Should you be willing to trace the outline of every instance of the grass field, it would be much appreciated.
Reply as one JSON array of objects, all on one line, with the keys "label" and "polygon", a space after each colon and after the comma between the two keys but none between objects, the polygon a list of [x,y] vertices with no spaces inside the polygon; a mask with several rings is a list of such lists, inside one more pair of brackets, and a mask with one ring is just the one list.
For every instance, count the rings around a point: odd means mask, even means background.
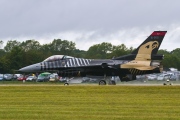
[{"label": "grass field", "polygon": [[39,119],[46,120],[51,120],[55,119],[60,120],[120,120],[118,119],[125,120],[172,120],[172,119],[176,120],[180,119],[180,86],[58,86],[60,85],[52,86],[34,86],[30,85],[25,86],[0,86],[0,120],[14,120],[18,119],[25,120],[35,120]]}]

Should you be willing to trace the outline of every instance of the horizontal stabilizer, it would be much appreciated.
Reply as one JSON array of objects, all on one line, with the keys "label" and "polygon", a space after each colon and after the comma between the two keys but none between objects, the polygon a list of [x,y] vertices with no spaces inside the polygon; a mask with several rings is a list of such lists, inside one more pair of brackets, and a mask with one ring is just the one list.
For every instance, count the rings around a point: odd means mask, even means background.
[{"label": "horizontal stabilizer", "polygon": [[137,67],[134,69],[143,70],[152,70],[156,68],[157,67],[148,66],[150,67]]}]

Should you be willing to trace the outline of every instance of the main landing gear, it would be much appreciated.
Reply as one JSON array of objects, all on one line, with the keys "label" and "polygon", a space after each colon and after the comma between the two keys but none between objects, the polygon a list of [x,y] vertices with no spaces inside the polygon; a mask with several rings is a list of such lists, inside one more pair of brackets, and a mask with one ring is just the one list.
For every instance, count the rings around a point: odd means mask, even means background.
[{"label": "main landing gear", "polygon": [[[99,85],[106,85],[107,84],[105,80],[100,80],[99,83]],[[116,82],[112,80],[110,80],[108,84],[111,85],[116,85]]]},{"label": "main landing gear", "polygon": [[106,81],[104,80],[100,80],[99,83],[99,85],[106,85]]},{"label": "main landing gear", "polygon": [[115,79],[114,75],[111,79],[111,77],[106,77],[108,76],[104,75],[104,80],[100,80],[99,83],[99,85],[106,85],[108,81],[109,86],[110,85],[116,85]]}]

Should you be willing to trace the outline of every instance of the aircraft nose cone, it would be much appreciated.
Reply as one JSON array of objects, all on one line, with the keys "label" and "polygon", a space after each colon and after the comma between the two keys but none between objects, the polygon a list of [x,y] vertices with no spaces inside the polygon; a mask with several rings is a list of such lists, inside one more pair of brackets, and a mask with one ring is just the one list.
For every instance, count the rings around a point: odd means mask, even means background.
[{"label": "aircraft nose cone", "polygon": [[18,70],[21,72],[34,72],[42,70],[41,69],[41,64],[39,63],[38,63],[24,67]]}]

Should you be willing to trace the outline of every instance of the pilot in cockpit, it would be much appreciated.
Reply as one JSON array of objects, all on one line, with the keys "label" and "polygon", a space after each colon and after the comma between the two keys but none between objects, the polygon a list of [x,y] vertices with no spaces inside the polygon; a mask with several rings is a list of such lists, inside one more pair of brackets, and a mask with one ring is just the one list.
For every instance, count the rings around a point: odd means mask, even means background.
[{"label": "pilot in cockpit", "polygon": [[51,56],[44,60],[44,62],[50,62],[60,60],[73,58],[74,57],[63,55],[54,55],[52,56]]}]

